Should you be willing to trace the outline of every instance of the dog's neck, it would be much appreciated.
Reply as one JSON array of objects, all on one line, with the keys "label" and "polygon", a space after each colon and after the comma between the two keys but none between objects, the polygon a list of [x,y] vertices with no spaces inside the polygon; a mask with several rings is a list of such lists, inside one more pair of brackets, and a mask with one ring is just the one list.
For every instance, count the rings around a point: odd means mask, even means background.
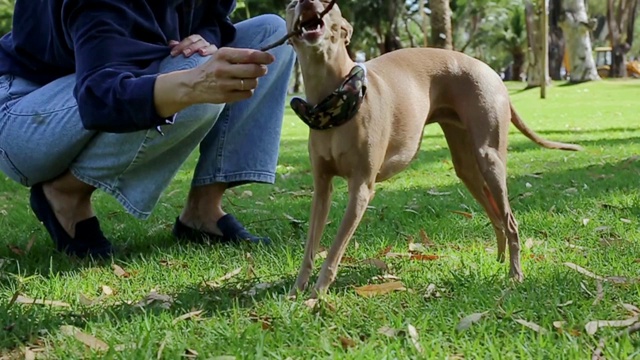
[{"label": "dog's neck", "polygon": [[355,64],[349,56],[346,47],[330,47],[324,51],[318,51],[314,49],[306,48],[298,52],[298,58],[304,83],[306,100],[309,104],[316,105],[338,88],[345,79]]}]

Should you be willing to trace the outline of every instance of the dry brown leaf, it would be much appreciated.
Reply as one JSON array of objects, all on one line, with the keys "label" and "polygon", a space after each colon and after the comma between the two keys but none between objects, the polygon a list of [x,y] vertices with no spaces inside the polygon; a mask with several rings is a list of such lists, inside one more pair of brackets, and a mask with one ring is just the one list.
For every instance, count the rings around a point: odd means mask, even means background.
[{"label": "dry brown leaf", "polygon": [[222,286],[225,281],[229,280],[234,277],[241,273],[243,267],[239,267],[239,268],[233,270],[233,271],[229,272],[213,281],[206,282],[205,284],[210,287],[213,288],[217,288]]},{"label": "dry brown leaf", "polygon": [[438,255],[426,254],[411,254],[410,259],[410,260],[425,261],[431,261],[439,259],[439,257]]},{"label": "dry brown leaf", "polygon": [[590,219],[589,218],[586,218],[582,219],[582,222],[583,226],[587,226],[590,221]]},{"label": "dry brown leaf", "polygon": [[347,256],[343,256],[341,260],[341,263],[344,264],[352,264],[358,261],[355,258]]},{"label": "dry brown leaf", "polygon": [[129,278],[130,276],[130,274],[117,264],[112,264],[111,266],[115,275],[118,277]]},{"label": "dry brown leaf", "polygon": [[256,312],[252,311],[249,315],[249,319],[255,322],[260,322],[262,330],[268,330],[271,328],[272,324],[272,319],[268,316],[259,316]]},{"label": "dry brown leaf", "polygon": [[621,306],[626,310],[630,312],[635,315],[640,315],[640,308],[637,307],[637,306],[630,304],[626,304],[626,303]]},{"label": "dry brown leaf", "polygon": [[19,295],[15,297],[15,301],[14,302],[22,304],[27,304],[44,305],[58,307],[70,307],[70,304],[61,301],[49,300],[33,299],[20,295]]},{"label": "dry brown leaf", "polygon": [[401,281],[392,281],[394,282],[389,282],[378,284],[367,285],[355,288],[356,293],[361,296],[366,297],[370,297],[379,295],[383,295],[395,291],[402,291],[406,290],[406,289]]},{"label": "dry brown leaf", "polygon": [[389,252],[384,255],[384,256],[390,258],[410,258],[412,254],[408,253],[401,253]]},{"label": "dry brown leaf", "polygon": [[435,245],[431,240],[426,233],[424,229],[420,229],[420,236],[422,245],[426,246],[427,247],[435,246]]},{"label": "dry brown leaf", "polygon": [[375,257],[377,258],[385,256],[391,251],[392,247],[393,246],[387,246],[386,248],[378,252],[378,253]]},{"label": "dry brown leaf", "polygon": [[598,280],[604,281],[605,279],[602,277],[593,273],[590,271],[580,266],[570,262],[565,262],[564,265],[588,277]]},{"label": "dry brown leaf", "polygon": [[189,312],[178,317],[173,320],[172,322],[174,325],[181,321],[193,318],[197,318],[205,311],[201,310],[199,310],[195,311]]},{"label": "dry brown leaf", "polygon": [[27,253],[30,252],[30,251],[34,244],[36,239],[36,234],[33,234],[27,244],[25,248],[25,252]]},{"label": "dry brown leaf", "polygon": [[79,329],[73,326],[67,325],[62,325],[60,328],[61,333],[68,336],[72,336],[93,350],[106,351],[109,349],[109,346],[103,341],[90,334],[84,333]]},{"label": "dry brown leaf", "polygon": [[394,337],[398,334],[398,330],[392,328],[388,326],[383,326],[377,330],[378,333],[384,335],[388,337]]},{"label": "dry brown leaf", "polygon": [[631,284],[639,282],[640,280],[636,279],[630,279],[626,277],[616,276],[609,276],[605,278],[605,280],[615,284]]},{"label": "dry brown leaf", "polygon": [[412,253],[423,253],[428,252],[428,250],[426,246],[420,243],[409,243],[409,252]]},{"label": "dry brown leaf", "polygon": [[417,330],[413,325],[409,324],[408,325],[408,335],[414,346],[419,353],[423,353],[423,349],[420,344],[419,341],[419,336]]},{"label": "dry brown leaf", "polygon": [[374,258],[369,258],[371,259],[366,259],[361,262],[364,264],[373,266],[384,271],[388,271],[389,269],[386,263],[381,260]]},{"label": "dry brown leaf", "polygon": [[450,210],[452,213],[461,215],[469,219],[473,218],[473,214],[472,214],[468,212],[461,211],[455,210]]},{"label": "dry brown leaf", "polygon": [[629,224],[633,222],[632,221],[628,219],[624,218],[621,218],[620,220],[621,222]]},{"label": "dry brown leaf", "polygon": [[341,345],[344,350],[347,350],[348,348],[355,347],[356,345],[355,341],[347,337],[343,336],[341,336],[339,340]]},{"label": "dry brown leaf", "polygon": [[481,320],[488,312],[486,310],[485,312],[473,313],[462,318],[456,327],[457,332],[458,331],[463,331],[469,328],[472,324],[477,322]]},{"label": "dry brown leaf", "polygon": [[27,360],[35,360],[36,358],[36,353],[29,348],[27,347],[24,352],[24,359]]},{"label": "dry brown leaf", "polygon": [[251,288],[243,293],[245,295],[250,296],[254,296],[260,291],[268,289],[276,286],[281,284],[283,280],[279,280],[271,283],[260,283],[255,285]]},{"label": "dry brown leaf", "polygon": [[322,250],[317,253],[316,254],[314,260],[326,259],[327,255],[328,255],[328,251],[325,249],[320,249]]},{"label": "dry brown leaf", "polygon": [[248,190],[244,190],[246,191],[243,191],[240,197],[242,198],[246,198],[254,196],[253,195],[252,191]]},{"label": "dry brown leaf", "polygon": [[531,238],[527,238],[527,240],[525,242],[525,246],[528,250],[529,249],[533,248],[534,244],[534,240]]},{"label": "dry brown leaf", "polygon": [[19,256],[21,256],[25,254],[25,252],[19,247],[15,245],[7,245],[7,246],[10,250],[10,251]]},{"label": "dry brown leaf", "polygon": [[626,327],[630,326],[634,324],[640,320],[639,315],[634,317],[623,320],[598,320],[589,322],[585,325],[585,329],[588,334],[591,335],[595,334],[599,328],[608,327]]},{"label": "dry brown leaf", "polygon": [[431,189],[426,192],[429,194],[435,196],[444,196],[449,195],[452,193],[450,192],[439,192],[433,189]]},{"label": "dry brown leaf", "polygon": [[440,292],[439,291],[438,292],[435,284],[429,284],[427,287],[427,288],[423,297],[426,299],[435,298],[440,298],[441,296]]},{"label": "dry brown leaf", "polygon": [[548,331],[540,326],[540,325],[521,319],[514,319],[514,321],[538,333],[542,334],[546,334]]},{"label": "dry brown leaf", "polygon": [[389,274],[385,274],[383,275],[378,275],[371,278],[372,282],[373,281],[377,280],[382,281],[397,280],[401,280],[401,278],[397,276]]}]

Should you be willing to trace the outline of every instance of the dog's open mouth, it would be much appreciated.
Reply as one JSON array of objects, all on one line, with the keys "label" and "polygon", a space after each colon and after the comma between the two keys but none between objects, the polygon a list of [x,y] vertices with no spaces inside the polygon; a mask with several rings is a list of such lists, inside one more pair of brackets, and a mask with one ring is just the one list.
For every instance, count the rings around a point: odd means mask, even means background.
[{"label": "dog's open mouth", "polygon": [[324,33],[325,25],[319,14],[316,14],[312,16],[307,16],[306,18],[301,15],[298,22],[298,27],[302,32],[298,37],[310,43],[315,43],[321,38]]}]

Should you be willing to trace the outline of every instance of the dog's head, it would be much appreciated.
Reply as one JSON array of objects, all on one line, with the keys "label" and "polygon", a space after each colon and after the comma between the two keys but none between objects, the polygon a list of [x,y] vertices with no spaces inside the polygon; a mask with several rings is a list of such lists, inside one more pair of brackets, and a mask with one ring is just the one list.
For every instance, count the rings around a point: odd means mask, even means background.
[{"label": "dog's head", "polygon": [[295,49],[299,49],[303,47],[308,47],[315,48],[322,51],[330,47],[343,46],[347,45],[350,41],[353,29],[351,25],[344,19],[338,6],[334,5],[330,11],[319,21],[315,21],[330,3],[330,0],[292,0],[287,7],[286,16],[287,30],[289,32],[300,29],[302,30],[302,34],[292,37],[290,40]]}]

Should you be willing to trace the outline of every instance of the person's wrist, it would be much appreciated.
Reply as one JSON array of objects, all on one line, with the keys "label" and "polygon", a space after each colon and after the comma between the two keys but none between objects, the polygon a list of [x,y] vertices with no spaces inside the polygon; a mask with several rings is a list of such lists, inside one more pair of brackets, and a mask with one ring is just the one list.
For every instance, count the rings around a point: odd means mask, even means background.
[{"label": "person's wrist", "polygon": [[197,94],[193,90],[193,85],[196,74],[192,69],[172,72],[158,75],[154,89],[154,94],[156,110],[159,116],[164,117],[169,117],[185,108],[200,102],[193,96]]}]

